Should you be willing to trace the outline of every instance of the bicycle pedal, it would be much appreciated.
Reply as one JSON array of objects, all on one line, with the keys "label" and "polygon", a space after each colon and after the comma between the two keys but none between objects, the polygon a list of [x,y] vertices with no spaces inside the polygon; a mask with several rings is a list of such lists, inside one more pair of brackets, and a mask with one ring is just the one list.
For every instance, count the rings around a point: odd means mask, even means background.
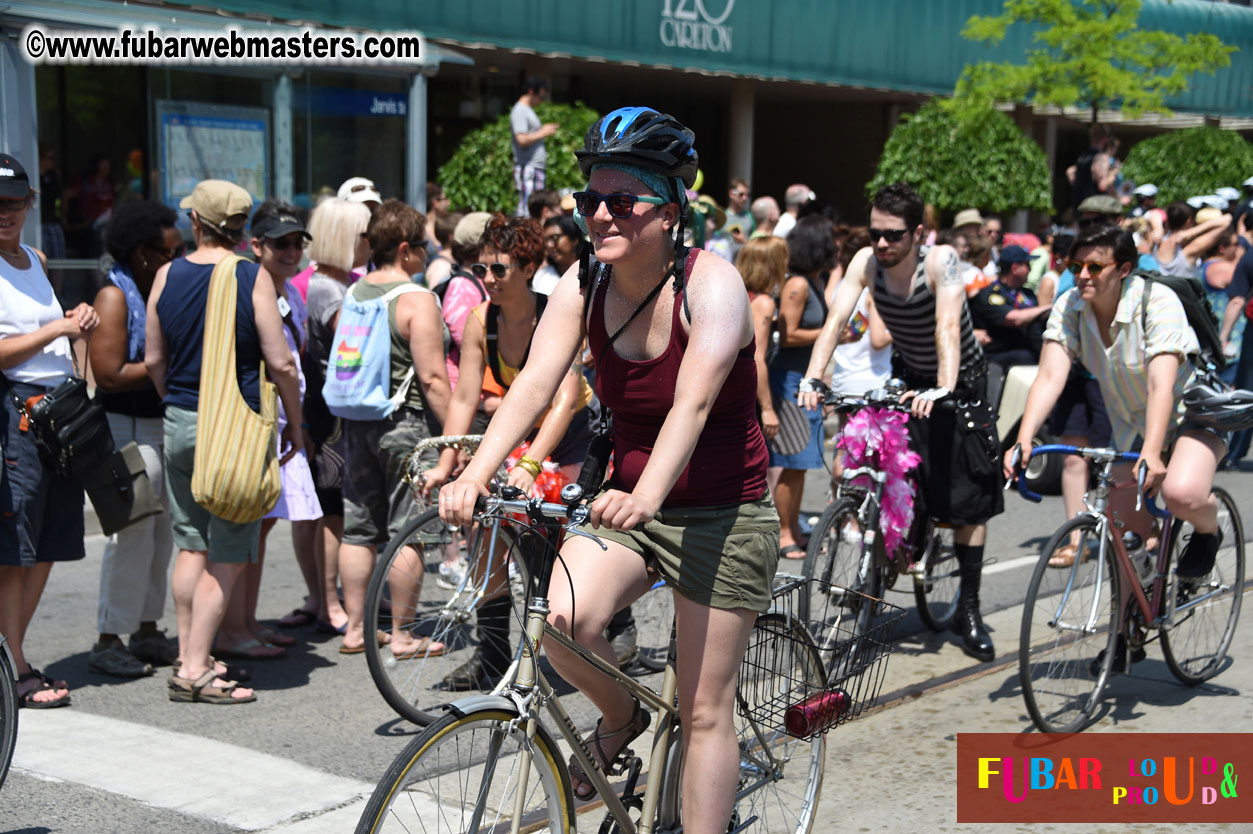
[{"label": "bicycle pedal", "polygon": [[[734,827],[728,827],[728,834],[737,834],[751,826],[758,821],[759,817],[758,815],[754,815]],[[734,823],[734,817],[731,822]]]},{"label": "bicycle pedal", "polygon": [[626,778],[623,789],[622,794],[626,798],[635,794],[638,780],[642,770],[642,758],[632,755],[623,762],[622,766],[626,773]]},{"label": "bicycle pedal", "polygon": [[638,768],[642,767],[642,761],[636,756],[631,748],[624,748],[615,759],[614,764],[605,772],[610,776],[620,776],[628,774],[633,766],[636,768],[636,776],[638,776]]}]

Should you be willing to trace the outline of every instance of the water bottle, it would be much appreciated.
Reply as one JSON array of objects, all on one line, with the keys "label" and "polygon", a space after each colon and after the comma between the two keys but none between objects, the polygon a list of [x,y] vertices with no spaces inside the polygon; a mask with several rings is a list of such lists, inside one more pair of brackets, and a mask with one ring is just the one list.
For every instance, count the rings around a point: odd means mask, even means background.
[{"label": "water bottle", "polygon": [[1155,570],[1151,556],[1145,547],[1142,537],[1133,530],[1127,530],[1122,536],[1123,543],[1143,585],[1147,586],[1151,583]]},{"label": "water bottle", "polygon": [[833,727],[852,702],[847,692],[841,689],[818,693],[797,704],[788,707],[785,714],[785,724],[788,734],[798,738],[806,738]]}]

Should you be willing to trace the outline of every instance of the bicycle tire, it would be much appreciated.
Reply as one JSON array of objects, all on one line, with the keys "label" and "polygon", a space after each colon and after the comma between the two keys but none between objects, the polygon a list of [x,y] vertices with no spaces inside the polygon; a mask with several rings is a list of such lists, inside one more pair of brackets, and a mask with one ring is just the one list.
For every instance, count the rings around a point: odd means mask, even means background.
[{"label": "bicycle tire", "polygon": [[[787,734],[783,726],[765,727],[753,724],[742,708],[736,715],[737,738],[740,751],[740,770],[732,828],[755,816],[756,820],[743,830],[755,834],[807,834],[811,831],[821,791],[825,759],[825,734],[803,741]],[[784,650],[769,654],[774,670],[754,666],[753,675],[774,675],[778,687],[790,687],[807,694],[821,690],[826,676],[819,652],[809,631],[798,618],[776,611],[768,611],[757,618],[751,643],[759,645],[761,630],[769,630]],[[741,679],[740,685],[742,705],[744,693],[778,691],[775,685]],[[765,773],[762,747],[768,748],[778,764],[775,773]]]},{"label": "bicycle tire", "polygon": [[[525,742],[525,728],[509,726],[520,717],[515,708],[504,705],[471,707],[467,713],[453,708],[411,740],[387,770],[369,798],[356,829],[356,834],[384,834],[419,831],[429,834],[450,834],[465,831],[480,791],[487,790],[485,815],[473,830],[508,830],[521,764],[519,755]],[[573,798],[568,771],[548,730],[538,722],[531,747],[522,830],[566,834],[574,831]],[[489,777],[486,766],[489,762],[495,767]],[[493,755],[489,747],[500,744]]]},{"label": "bicycle tire", "polygon": [[[1099,521],[1087,515],[1069,519],[1055,532],[1043,550],[1035,568],[1025,597],[1019,648],[1019,678],[1026,706],[1035,726],[1042,732],[1056,733],[1081,731],[1092,718],[1113,666],[1117,633],[1118,590],[1120,581],[1113,556],[1114,545],[1107,531],[1106,558],[1099,560]],[[1070,543],[1072,531],[1081,536],[1074,565],[1064,568],[1048,566],[1049,559],[1062,547]]]},{"label": "bicycle tire", "polygon": [[960,590],[960,568],[953,544],[953,532],[950,526],[936,524],[933,519],[926,519],[917,552],[921,552],[926,561],[924,573],[914,575],[914,592],[917,611],[923,624],[932,631],[944,631],[948,629],[956,609]]},{"label": "bicycle tire", "polygon": [[636,622],[638,661],[641,666],[650,671],[657,672],[664,670],[667,661],[674,615],[673,590],[659,579],[632,607],[633,615]]},{"label": "bicycle tire", "polygon": [[843,594],[843,589],[863,591],[864,579],[859,579],[859,569],[862,558],[863,542],[861,535],[860,501],[846,496],[828,505],[813,529],[802,568],[803,575],[820,581],[810,582],[796,600],[796,615],[810,628],[817,643],[823,645],[826,634],[841,632],[850,627],[860,608],[860,597]]},{"label": "bicycle tire", "polygon": [[[477,621],[471,580],[467,579],[456,591],[439,586],[438,569],[455,539],[433,507],[409,520],[390,541],[376,562],[367,591],[363,631],[369,636],[378,631],[393,633],[394,617],[405,621],[399,630],[408,636],[427,637],[446,646],[443,655],[396,655],[389,646],[379,646],[377,640],[365,640],[366,658],[370,674],[384,700],[403,718],[423,727],[440,717],[439,707],[457,695],[439,686],[447,674],[469,659],[478,647]],[[519,584],[510,583],[514,610],[510,621],[520,621],[526,584],[525,560],[515,560],[523,581]],[[501,524],[499,553],[512,554],[515,542],[509,524]],[[471,556],[467,570],[472,574],[475,561],[483,556],[474,536],[466,547]],[[383,615],[383,600],[391,591],[391,615]],[[423,574],[415,579],[415,569],[420,563]],[[410,556],[407,546],[413,547],[414,556]]]},{"label": "bicycle tire", "polygon": [[18,703],[16,685],[16,674],[11,657],[0,635],[0,788],[3,788],[11,763],[15,747],[18,729]]},{"label": "bicycle tire", "polygon": [[[1223,539],[1213,570],[1202,583],[1181,583],[1172,571],[1166,587],[1167,600],[1174,599],[1179,604],[1213,593],[1196,607],[1175,614],[1170,625],[1162,631],[1162,650],[1171,673],[1183,683],[1194,687],[1220,672],[1234,635],[1241,608],[1245,573],[1243,528],[1237,507],[1231,496],[1219,487],[1212,490],[1218,501],[1219,526]],[[1179,523],[1171,527],[1172,566],[1183,549],[1179,546],[1190,525]]]}]

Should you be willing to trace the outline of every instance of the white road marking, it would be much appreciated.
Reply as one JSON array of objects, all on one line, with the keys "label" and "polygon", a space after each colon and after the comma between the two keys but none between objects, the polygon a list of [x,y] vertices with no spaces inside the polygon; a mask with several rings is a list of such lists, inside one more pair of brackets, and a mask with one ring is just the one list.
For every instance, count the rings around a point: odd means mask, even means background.
[{"label": "white road marking", "polygon": [[1041,558],[1037,555],[1023,556],[996,563],[983,569],[982,575],[989,575],[1008,571],[1027,566],[1033,566]]},{"label": "white road marking", "polygon": [[23,710],[13,766],[39,778],[77,783],[124,796],[154,807],[173,810],[250,831],[276,828],[286,833],[315,834],[352,830],[360,813],[360,798],[374,790],[372,785],[326,773],[289,760],[213,740],[63,708],[50,711]]}]

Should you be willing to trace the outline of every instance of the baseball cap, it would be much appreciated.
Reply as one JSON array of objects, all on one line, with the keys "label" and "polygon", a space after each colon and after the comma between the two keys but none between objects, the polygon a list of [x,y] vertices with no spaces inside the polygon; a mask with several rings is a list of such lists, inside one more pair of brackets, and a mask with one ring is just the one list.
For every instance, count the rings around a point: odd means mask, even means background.
[{"label": "baseball cap", "polygon": [[1134,189],[1133,194],[1146,197],[1155,197],[1158,192],[1157,186],[1153,184],[1143,184]]},{"label": "baseball cap", "polygon": [[280,213],[278,214],[268,214],[252,224],[252,236],[259,238],[279,239],[293,232],[300,232],[308,241],[313,239],[299,218],[291,213]]},{"label": "baseball cap", "polygon": [[1034,259],[1025,248],[1015,245],[1005,246],[998,259],[998,264],[1009,265],[1019,263],[1029,263]]},{"label": "baseball cap", "polygon": [[180,208],[193,210],[202,222],[221,231],[238,232],[246,226],[252,207],[252,198],[246,190],[236,184],[222,180],[211,179],[199,181],[190,195],[180,201]]},{"label": "baseball cap", "polygon": [[1119,217],[1122,213],[1122,206],[1118,199],[1112,196],[1103,194],[1098,194],[1087,197],[1078,206],[1078,212],[1094,212]]},{"label": "baseball cap", "polygon": [[29,178],[24,168],[15,158],[8,154],[0,154],[0,197],[11,199],[24,199],[29,196],[31,189]]},{"label": "baseball cap", "polygon": [[1228,186],[1226,187],[1222,187],[1215,190],[1215,195],[1228,201],[1228,202],[1240,200],[1241,196],[1239,190],[1233,187]]},{"label": "baseball cap", "polygon": [[1200,197],[1203,206],[1214,208],[1224,211],[1228,208],[1228,200],[1225,198],[1216,194],[1211,194]]},{"label": "baseball cap", "polygon": [[978,209],[974,208],[959,211],[953,221],[953,228],[958,228],[962,226],[973,224],[983,225],[984,219]]},{"label": "baseball cap", "polygon": [[1200,209],[1206,205],[1206,197],[1202,195],[1203,196],[1195,196],[1187,198],[1185,202],[1194,209]]},{"label": "baseball cap", "polygon": [[1253,188],[1253,177],[1251,177],[1247,179],[1242,183],[1243,186]]},{"label": "baseball cap", "polygon": [[453,242],[460,246],[478,246],[487,225],[493,216],[490,212],[477,211],[466,214],[456,225],[453,235]]},{"label": "baseball cap", "polygon": [[362,177],[352,177],[345,181],[339,188],[337,194],[338,198],[356,202],[377,202],[381,203],[382,199],[372,180]]}]

